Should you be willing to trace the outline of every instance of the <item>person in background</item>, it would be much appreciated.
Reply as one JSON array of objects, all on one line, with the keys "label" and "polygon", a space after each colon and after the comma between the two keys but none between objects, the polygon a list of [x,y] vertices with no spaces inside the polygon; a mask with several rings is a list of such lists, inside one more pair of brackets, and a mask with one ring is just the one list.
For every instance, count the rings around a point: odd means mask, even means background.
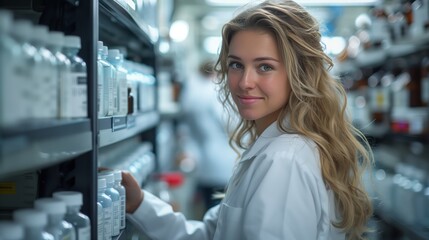
[{"label": "person in background", "polygon": [[140,189],[132,176],[124,172],[123,183],[127,190],[127,209],[129,220],[153,239],[199,239],[233,240],[250,239],[325,240],[364,239],[367,221],[373,213],[371,203],[361,181],[362,172],[373,163],[372,154],[367,140],[351,123],[346,113],[346,95],[341,83],[329,73],[333,63],[324,52],[318,23],[303,7],[291,0],[265,1],[257,5],[248,7],[223,26],[222,44],[216,68],[224,102],[229,109],[239,113],[240,120],[231,138],[236,147],[245,149],[235,168],[221,203],[207,211],[203,221],[187,220],[181,213],[173,212],[169,206],[149,193]]},{"label": "person in background", "polygon": [[179,143],[180,147],[178,159],[180,166],[180,161],[186,161],[190,159],[196,159],[196,171],[197,199],[202,198],[205,210],[219,203],[220,198],[216,197],[216,193],[224,191],[229,179],[232,175],[232,171],[237,155],[229,144],[229,138],[227,132],[227,119],[223,108],[218,98],[214,81],[215,75],[213,69],[214,61],[208,60],[202,62],[199,67],[197,74],[189,79],[184,86],[180,99],[181,109],[181,115],[179,127]]}]

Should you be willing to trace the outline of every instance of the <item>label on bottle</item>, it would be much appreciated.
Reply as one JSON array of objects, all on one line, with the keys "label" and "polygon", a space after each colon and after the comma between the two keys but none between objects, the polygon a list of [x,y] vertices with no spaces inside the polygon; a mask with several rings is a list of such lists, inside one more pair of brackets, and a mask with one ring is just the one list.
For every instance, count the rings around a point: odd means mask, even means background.
[{"label": "label on bottle", "polygon": [[107,116],[112,116],[114,112],[114,105],[113,86],[113,81],[114,75],[113,77],[114,72],[112,67],[108,65],[104,65],[103,67],[104,81],[104,104],[106,104],[105,108],[107,109]]},{"label": "label on bottle", "polygon": [[119,200],[117,201],[113,201],[113,213],[112,232],[113,236],[115,236],[119,235],[120,231],[120,202]]},{"label": "label on bottle", "polygon": [[91,235],[90,226],[86,226],[88,227],[83,227],[78,229],[77,232],[78,238],[76,239],[81,240],[89,240],[91,239]]},{"label": "label on bottle", "polygon": [[104,222],[104,236],[106,240],[110,240],[112,236],[112,228],[113,230],[112,223],[112,214],[113,214],[112,210],[112,206],[108,207],[103,208]]},{"label": "label on bottle", "polygon": [[107,115],[107,109],[105,108],[104,91],[104,75],[103,66],[99,61],[97,64],[97,82],[98,86],[97,105],[97,109],[98,115],[99,117],[103,117]]},{"label": "label on bottle", "polygon": [[121,215],[120,229],[124,229],[126,225],[126,208],[125,210],[126,204],[126,197],[125,195],[121,195],[120,199],[121,205],[120,213]]}]

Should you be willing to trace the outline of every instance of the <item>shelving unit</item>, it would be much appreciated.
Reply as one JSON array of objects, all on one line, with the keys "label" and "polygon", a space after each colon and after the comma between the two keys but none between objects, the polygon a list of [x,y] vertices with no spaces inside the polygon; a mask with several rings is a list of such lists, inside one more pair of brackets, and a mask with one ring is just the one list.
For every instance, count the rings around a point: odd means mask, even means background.
[{"label": "shelving unit", "polygon": [[[53,120],[19,125],[13,128],[0,130],[0,181],[30,172],[37,173],[38,179],[38,197],[51,196],[52,192],[59,190],[73,190],[82,192],[84,197],[81,211],[91,218],[91,239],[96,239],[97,231],[97,214],[96,210],[97,182],[97,169],[99,165],[99,153],[105,148],[120,148],[127,139],[138,137],[142,144],[150,143],[152,151],[155,155],[155,172],[156,168],[156,135],[160,117],[157,106],[152,111],[140,112],[132,115],[116,117],[98,118],[97,113],[97,41],[101,39],[106,45],[125,49],[129,60],[148,66],[156,73],[156,58],[155,47],[157,40],[157,33],[153,26],[143,20],[137,12],[129,6],[117,0],[58,1],[54,0],[38,1],[25,0],[12,3],[1,3],[0,8],[10,9],[30,18],[37,23],[49,26],[50,30],[62,31],[67,35],[76,35],[81,37],[82,48],[79,54],[87,64],[88,118],[84,119],[60,120]],[[0,208],[0,216],[4,217],[9,210]],[[122,232],[116,239],[125,239],[128,233]]]}]

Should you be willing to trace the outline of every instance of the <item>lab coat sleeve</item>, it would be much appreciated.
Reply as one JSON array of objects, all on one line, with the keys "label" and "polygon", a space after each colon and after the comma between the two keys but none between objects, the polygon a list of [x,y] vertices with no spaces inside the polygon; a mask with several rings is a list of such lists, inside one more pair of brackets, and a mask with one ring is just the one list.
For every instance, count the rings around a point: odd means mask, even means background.
[{"label": "lab coat sleeve", "polygon": [[254,174],[253,183],[256,187],[252,192],[244,218],[244,229],[245,239],[251,239],[278,240],[282,239],[295,240],[328,240],[326,233],[329,231],[329,218],[327,213],[329,206],[325,188],[318,165],[319,157],[315,150],[307,146],[304,148],[293,148],[293,151],[276,151],[271,153],[267,153],[262,161],[266,161],[264,167]]},{"label": "lab coat sleeve", "polygon": [[203,221],[187,220],[183,214],[178,212],[174,212],[171,206],[147,191],[144,190],[144,200],[138,208],[133,214],[127,214],[127,218],[135,227],[141,231],[151,239],[156,240],[199,240],[212,239],[217,220],[218,207],[214,207],[206,213]]}]

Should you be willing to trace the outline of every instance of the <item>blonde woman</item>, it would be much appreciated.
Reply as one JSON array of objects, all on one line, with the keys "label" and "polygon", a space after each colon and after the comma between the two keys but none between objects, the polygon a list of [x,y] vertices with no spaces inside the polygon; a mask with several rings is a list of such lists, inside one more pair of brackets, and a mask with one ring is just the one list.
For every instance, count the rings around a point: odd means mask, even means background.
[{"label": "blonde woman", "polygon": [[304,8],[292,1],[279,1],[266,1],[256,6],[247,8],[223,27],[221,52],[216,67],[222,89],[221,99],[230,110],[238,112],[242,119],[232,135],[231,142],[234,146],[246,149],[237,163],[222,202],[207,212],[203,221],[187,221],[182,214],[173,212],[170,207],[149,193],[140,190],[132,177],[124,172],[124,184],[127,188],[127,210],[131,221],[153,239],[195,239],[238,240],[249,239],[326,240],[363,239],[367,221],[372,213],[371,204],[361,182],[362,169],[373,161],[365,137],[351,125],[346,113],[346,96],[340,83],[328,73],[333,63],[323,51],[318,23]]}]

